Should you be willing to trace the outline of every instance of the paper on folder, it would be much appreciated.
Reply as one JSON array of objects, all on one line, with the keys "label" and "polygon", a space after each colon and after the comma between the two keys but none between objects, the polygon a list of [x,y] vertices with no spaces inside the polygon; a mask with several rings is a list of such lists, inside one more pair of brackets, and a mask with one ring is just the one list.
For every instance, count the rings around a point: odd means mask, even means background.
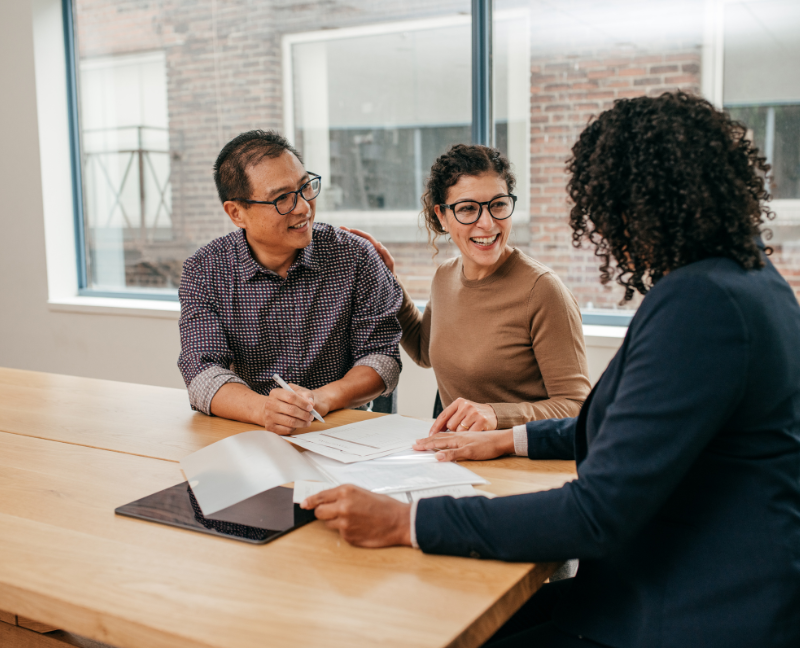
[{"label": "paper on folder", "polygon": [[[336,486],[330,483],[325,482],[305,481],[301,480],[294,483],[293,502],[297,504],[301,503],[310,496],[331,488]],[[411,503],[411,496],[407,493],[390,494],[390,496],[404,503]]]},{"label": "paper on folder", "polygon": [[298,480],[325,480],[324,476],[298,452],[281,440],[278,435],[264,430],[255,430],[235,435],[212,444],[181,459],[180,465],[204,515],[208,516],[269,489]]},{"label": "paper on folder", "polygon": [[[489,483],[477,474],[455,463],[425,460],[414,462],[410,461],[392,462],[386,458],[347,464],[313,453],[304,454],[327,477],[327,481],[343,484],[348,483],[356,485],[376,493],[388,494],[427,489],[444,486],[483,484]],[[434,453],[418,453],[430,456]]]},{"label": "paper on folder", "polygon": [[[454,463],[436,461],[434,452],[401,451],[394,455],[347,464],[312,452],[301,453],[275,434],[261,430],[254,430],[223,439],[184,458],[180,463],[203,514],[209,517],[216,513],[265,491],[292,482],[301,484],[299,496],[306,489],[303,499],[312,493],[341,484],[350,483],[374,492],[388,494],[403,502],[411,501],[408,492],[436,488],[487,483],[484,479],[467,469]],[[302,482],[318,482],[315,486],[303,485]]]},{"label": "paper on folder", "polygon": [[294,444],[316,453],[343,463],[353,463],[378,458],[411,448],[414,442],[418,439],[427,437],[430,427],[430,423],[398,415],[392,415],[363,421],[323,431],[283,437]]}]

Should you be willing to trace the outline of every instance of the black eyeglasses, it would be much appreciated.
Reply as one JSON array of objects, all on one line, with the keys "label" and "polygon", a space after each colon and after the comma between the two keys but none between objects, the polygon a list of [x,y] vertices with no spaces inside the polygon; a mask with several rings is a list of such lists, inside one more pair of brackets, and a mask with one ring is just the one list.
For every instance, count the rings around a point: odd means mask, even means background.
[{"label": "black eyeglasses", "polygon": [[513,213],[517,199],[515,195],[510,194],[499,196],[489,201],[482,202],[466,200],[457,202],[452,204],[440,204],[440,208],[445,209],[450,208],[453,212],[456,219],[459,223],[467,225],[477,222],[481,218],[483,206],[486,206],[490,216],[496,220],[504,220],[510,217]]},{"label": "black eyeglasses", "polygon": [[321,176],[309,172],[311,179],[300,187],[297,191],[288,192],[271,201],[261,201],[237,198],[233,200],[250,204],[262,204],[273,205],[279,214],[285,215],[293,211],[297,204],[297,198],[300,194],[306,201],[310,201],[316,198],[319,194],[321,190]]}]

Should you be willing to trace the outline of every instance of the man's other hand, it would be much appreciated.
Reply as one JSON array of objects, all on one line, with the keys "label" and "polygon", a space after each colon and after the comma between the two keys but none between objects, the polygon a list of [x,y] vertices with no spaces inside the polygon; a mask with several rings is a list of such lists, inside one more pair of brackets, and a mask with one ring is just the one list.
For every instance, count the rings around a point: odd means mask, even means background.
[{"label": "man's other hand", "polygon": [[385,495],[378,495],[353,485],[348,484],[324,491],[309,497],[301,503],[301,508],[314,510],[317,518],[324,521],[327,527],[338,531],[344,540],[355,546],[374,548],[401,545],[410,546],[410,504],[405,504]]}]

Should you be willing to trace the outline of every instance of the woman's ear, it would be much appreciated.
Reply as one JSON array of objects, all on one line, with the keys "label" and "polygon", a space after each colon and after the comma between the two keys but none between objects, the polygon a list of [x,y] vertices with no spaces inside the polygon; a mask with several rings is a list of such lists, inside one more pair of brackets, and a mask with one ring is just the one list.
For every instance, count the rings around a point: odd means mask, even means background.
[{"label": "woman's ear", "polygon": [[440,225],[444,232],[449,233],[446,216],[443,214],[439,205],[434,205],[434,211],[439,221]]}]

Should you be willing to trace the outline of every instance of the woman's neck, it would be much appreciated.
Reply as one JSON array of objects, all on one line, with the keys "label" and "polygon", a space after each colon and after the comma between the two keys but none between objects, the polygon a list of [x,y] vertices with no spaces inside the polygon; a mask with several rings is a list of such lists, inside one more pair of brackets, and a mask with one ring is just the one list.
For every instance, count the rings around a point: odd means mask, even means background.
[{"label": "woman's neck", "polygon": [[466,255],[462,254],[462,265],[465,279],[472,281],[484,279],[495,273],[505,262],[513,252],[513,247],[506,245],[498,260],[493,264],[489,266],[476,263]]}]

